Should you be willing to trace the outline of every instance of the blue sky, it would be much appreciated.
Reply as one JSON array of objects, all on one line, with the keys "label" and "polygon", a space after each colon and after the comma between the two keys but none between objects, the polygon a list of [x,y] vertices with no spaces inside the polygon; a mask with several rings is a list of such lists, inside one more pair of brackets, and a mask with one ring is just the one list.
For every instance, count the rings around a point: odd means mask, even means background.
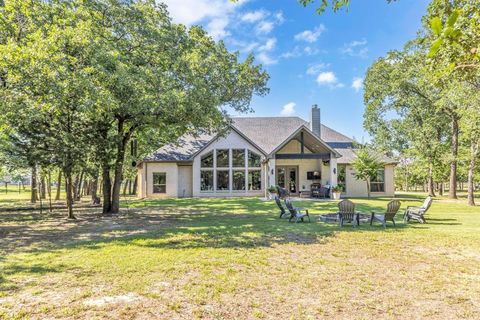
[{"label": "blue sky", "polygon": [[389,4],[384,0],[352,0],[348,12],[343,11],[335,14],[329,11],[320,16],[315,13],[314,6],[304,8],[295,0],[240,0],[236,5],[227,0],[164,0],[167,4],[174,22],[190,25],[201,25],[217,40],[223,40],[229,49],[240,51],[242,57],[251,52],[255,55],[257,62],[262,64],[271,77],[269,83],[270,93],[265,97],[255,97],[251,104],[256,116],[296,115],[308,120],[311,104],[318,104],[321,109],[322,122],[331,127],[360,141],[369,139],[363,127],[363,98],[362,81],[366,71],[373,61],[393,49],[401,49],[407,41],[414,38],[421,25],[421,18],[426,11],[429,0],[402,0]]}]

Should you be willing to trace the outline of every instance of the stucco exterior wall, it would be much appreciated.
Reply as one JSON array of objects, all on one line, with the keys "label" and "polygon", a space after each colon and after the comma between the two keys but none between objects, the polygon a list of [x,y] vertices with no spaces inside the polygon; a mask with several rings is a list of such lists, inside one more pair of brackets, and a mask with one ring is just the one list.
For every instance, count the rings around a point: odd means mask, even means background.
[{"label": "stucco exterior wall", "polygon": [[178,197],[192,197],[192,186],[193,188],[192,182],[193,184],[192,177],[192,167],[191,165],[185,166],[187,165],[179,165],[178,168]]},{"label": "stucco exterior wall", "polygon": [[[139,185],[139,189],[138,196],[141,198],[169,198],[178,196],[178,167],[175,162],[161,163],[150,162],[146,162],[142,164],[142,168],[138,170]],[[166,172],[166,193],[153,193],[153,172]]]},{"label": "stucco exterior wall", "polygon": [[[346,188],[345,197],[367,197],[367,189],[366,182],[362,180],[357,180],[354,175],[355,175],[355,169],[350,165],[346,165]],[[372,192],[371,195],[373,197],[392,197],[395,195],[394,184],[394,165],[385,165],[385,192]]]},{"label": "stucco exterior wall", "polygon": [[[264,195],[265,183],[265,166],[262,166],[261,171],[261,190],[247,191],[249,190],[235,191],[231,190],[227,191],[216,191],[216,184],[213,191],[200,191],[200,161],[202,156],[215,149],[242,149],[247,148],[262,156],[262,152],[252,145],[236,132],[232,130],[226,136],[218,138],[209,145],[193,159],[192,171],[193,191],[193,197],[221,197],[244,196],[260,196]],[[216,174],[214,168],[214,176]],[[231,177],[231,170],[230,175]]]}]

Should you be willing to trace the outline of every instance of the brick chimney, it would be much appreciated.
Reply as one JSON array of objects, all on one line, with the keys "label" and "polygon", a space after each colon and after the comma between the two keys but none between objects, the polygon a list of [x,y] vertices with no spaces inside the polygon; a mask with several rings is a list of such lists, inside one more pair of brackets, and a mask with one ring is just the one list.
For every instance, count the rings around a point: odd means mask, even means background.
[{"label": "brick chimney", "polygon": [[310,122],[310,128],[313,133],[318,137],[320,138],[321,136],[321,123],[320,108],[315,104],[314,104],[311,109]]}]

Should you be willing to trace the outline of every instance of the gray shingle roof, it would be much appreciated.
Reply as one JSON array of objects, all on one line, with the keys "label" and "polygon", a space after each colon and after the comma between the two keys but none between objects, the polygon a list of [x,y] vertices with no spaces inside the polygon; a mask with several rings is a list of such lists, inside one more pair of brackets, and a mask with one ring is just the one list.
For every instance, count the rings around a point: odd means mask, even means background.
[{"label": "gray shingle roof", "polygon": [[144,161],[185,161],[190,160],[191,156],[198,152],[200,150],[209,142],[210,142],[215,135],[211,134],[201,134],[196,137],[192,135],[185,135],[179,138],[176,143],[171,143],[161,147],[152,154],[144,158]]},{"label": "gray shingle roof", "polygon": [[[337,159],[337,164],[349,164],[353,162],[355,160],[356,156],[352,148],[335,148],[335,150],[341,154],[341,157]],[[393,164],[397,163],[397,161],[385,155],[381,154],[377,155],[379,161],[385,164]]]},{"label": "gray shingle roof", "polygon": [[[257,146],[267,154],[272,151],[300,127],[304,125],[309,127],[309,123],[298,117],[236,117],[232,119],[232,126],[234,127]],[[151,155],[143,159],[146,161],[188,161],[195,154],[211,141],[215,135],[207,134],[203,134],[197,137],[190,135],[184,135],[175,143],[168,144],[160,148]],[[322,124],[321,131],[321,139],[341,153],[346,153],[347,158],[351,157],[349,156],[347,147],[351,147],[352,139]]]}]

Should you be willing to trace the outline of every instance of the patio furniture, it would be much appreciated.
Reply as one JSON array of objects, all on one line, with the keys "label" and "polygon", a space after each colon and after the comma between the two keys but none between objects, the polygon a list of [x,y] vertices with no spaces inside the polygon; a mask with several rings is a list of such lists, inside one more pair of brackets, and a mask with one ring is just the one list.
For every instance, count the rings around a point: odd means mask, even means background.
[{"label": "patio furniture", "polygon": [[287,217],[288,215],[286,209],[282,204],[279,198],[280,197],[275,196],[275,201],[277,205],[280,210],[280,213],[279,218]]},{"label": "patio furniture", "polygon": [[339,211],[337,213],[340,226],[343,227],[344,222],[350,222],[355,228],[356,224],[358,227],[360,223],[359,214],[360,213],[355,212],[355,204],[351,201],[346,199],[341,201],[338,204]]},{"label": "patio furniture", "polygon": [[[300,208],[295,208],[291,202],[290,200],[285,200],[285,204],[290,214],[289,222],[293,222],[292,221],[295,217],[295,222],[300,222],[298,221],[304,222],[304,218],[307,217],[309,222],[311,222],[308,210]],[[304,213],[301,212],[304,211]]]},{"label": "patio furniture", "polygon": [[399,210],[401,205],[400,201],[396,200],[391,200],[387,205],[387,210],[383,213],[379,213],[371,212],[370,224],[371,226],[374,220],[378,221],[382,223],[384,228],[386,228],[386,222],[388,221],[392,221],[392,222],[395,227],[395,223],[394,218],[396,214]]},{"label": "patio furniture", "polygon": [[426,223],[426,221],[424,217],[424,215],[428,210],[433,202],[433,198],[430,196],[428,196],[420,207],[416,206],[410,206],[405,210],[404,217],[404,222],[408,222],[412,219],[416,220],[421,223]]},{"label": "patio furniture", "polygon": [[281,199],[285,199],[290,196],[290,194],[288,190],[279,186],[277,186],[278,193],[278,197]]},{"label": "patio furniture", "polygon": [[320,183],[313,183],[310,185],[311,197],[314,198],[318,198],[320,197],[320,193],[321,185]]}]

